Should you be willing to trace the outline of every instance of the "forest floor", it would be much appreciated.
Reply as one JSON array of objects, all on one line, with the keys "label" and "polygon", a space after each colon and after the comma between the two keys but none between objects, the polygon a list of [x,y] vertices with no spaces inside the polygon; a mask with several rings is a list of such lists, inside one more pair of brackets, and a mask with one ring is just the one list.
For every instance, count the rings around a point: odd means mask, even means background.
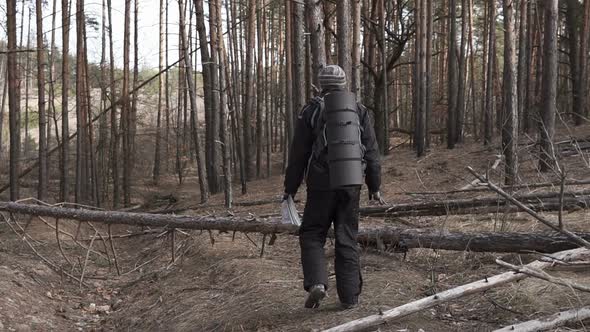
[{"label": "forest floor", "polygon": [[[177,261],[171,264],[172,235],[164,231],[113,225],[118,265],[122,275],[117,275],[112,256],[105,254],[106,243],[97,238],[93,241],[95,230],[85,222],[79,229],[76,221],[60,220],[60,231],[78,235],[78,243],[86,247],[92,244],[93,251],[88,251],[63,234],[56,242],[55,220],[20,217],[19,222],[26,231],[26,238],[36,252],[2,220],[0,224],[0,331],[97,330],[164,331],[309,331],[326,328],[387,309],[457,286],[506,271],[493,263],[498,256],[509,262],[532,261],[539,256],[413,249],[406,253],[381,252],[363,247],[361,259],[364,283],[360,307],[341,312],[336,294],[332,262],[329,295],[318,310],[303,309],[302,273],[300,268],[298,238],[280,235],[274,245],[266,244],[261,258],[262,236],[258,234],[239,234],[176,231],[174,237]],[[564,310],[590,305],[590,295],[530,278],[411,315],[382,327],[380,331],[486,331]],[[451,150],[436,145],[426,158],[416,159],[409,146],[398,146],[383,161],[383,193],[389,203],[427,201],[492,195],[484,192],[452,195],[412,195],[407,192],[458,189],[474,181],[464,167],[471,166],[481,173],[494,164],[498,149],[486,149],[477,143],[468,143]],[[361,228],[394,225],[398,227],[458,230],[466,232],[497,231],[541,232],[547,229],[523,213],[506,214],[499,208],[495,214],[431,217],[383,218],[362,218]],[[134,183],[134,203],[149,211],[173,207],[191,215],[229,215],[222,205],[223,195],[215,195],[206,206],[200,206],[196,177],[188,177],[180,187],[172,175],[155,188],[149,180]],[[281,197],[283,177],[276,175],[249,184],[247,195],[239,195],[239,185],[235,186],[237,202]],[[557,174],[541,175],[536,170],[533,146],[522,142],[520,154],[522,184],[558,180]],[[560,158],[570,179],[590,179],[589,154]],[[566,228],[589,232],[590,210],[572,212],[564,216]],[[237,207],[230,213],[240,216],[257,216],[279,212],[279,203],[253,207]],[[85,270],[84,286],[55,272],[43,262],[40,255],[78,276]],[[570,131],[561,128],[556,142],[571,136],[588,137],[589,126]],[[590,284],[590,272],[562,272],[551,273]],[[587,331],[580,322],[560,331]],[[501,165],[489,173],[498,183],[502,174]],[[333,245],[328,241],[327,256],[334,258]],[[97,224],[93,226],[104,234],[107,228]],[[304,200],[305,195],[303,187],[297,197]],[[364,192],[361,205],[368,204]]]}]

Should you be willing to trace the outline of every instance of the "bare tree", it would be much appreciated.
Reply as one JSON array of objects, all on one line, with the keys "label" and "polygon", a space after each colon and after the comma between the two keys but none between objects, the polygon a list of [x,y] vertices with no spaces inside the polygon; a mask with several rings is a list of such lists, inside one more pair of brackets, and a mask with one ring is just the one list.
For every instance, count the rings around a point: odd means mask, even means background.
[{"label": "bare tree", "polygon": [[584,117],[588,115],[588,103],[587,90],[585,85],[588,80],[588,46],[590,34],[590,0],[584,0],[584,7],[582,25],[580,37],[579,65],[577,85],[579,85],[576,89],[579,93],[579,97],[574,105],[574,110],[576,115],[575,120],[576,125],[581,125]]},{"label": "bare tree", "polygon": [[37,66],[38,100],[39,124],[39,146],[38,150],[39,156],[38,195],[38,200],[45,200],[47,195],[47,173],[48,169],[47,160],[47,135],[46,131],[47,127],[47,119],[45,97],[45,72],[47,64],[45,54],[45,49],[43,39],[43,25],[42,2],[41,0],[36,0],[36,13],[37,45]]},{"label": "bare tree", "polygon": [[224,192],[225,194],[225,205],[228,209],[232,207],[233,195],[232,186],[231,163],[231,158],[230,154],[231,146],[231,141],[229,137],[229,131],[228,126],[229,120],[227,104],[228,100],[226,92],[227,90],[226,67],[226,54],[223,35],[223,28],[221,16],[222,11],[221,6],[221,0],[215,0],[216,12],[216,21],[215,23],[217,27],[216,31],[218,40],[217,47],[217,53],[219,60],[219,73],[221,117],[220,116],[221,124],[221,138],[223,157]]},{"label": "bare tree", "polygon": [[306,0],[306,11],[308,24],[310,32],[312,60],[312,82],[319,90],[319,85],[317,77],[320,68],[326,64],[326,60],[325,41],[324,42],[325,34],[325,28],[323,24],[324,18],[323,8],[321,2],[316,0]]},{"label": "bare tree", "polygon": [[457,31],[455,22],[456,18],[456,0],[449,0],[449,33],[448,56],[448,95],[447,93],[448,105],[447,132],[447,146],[449,149],[453,149],[457,140],[456,135],[457,131],[458,113],[458,103],[457,98],[458,90],[457,61],[456,43]]},{"label": "bare tree", "polygon": [[120,200],[120,188],[118,155],[119,149],[119,136],[117,120],[117,96],[115,76],[114,50],[113,47],[113,25],[111,0],[107,0],[107,8],[109,23],[108,36],[109,34],[109,48],[110,56],[109,54],[110,70],[110,95],[111,107],[110,114],[111,136],[111,144],[110,148],[111,152],[110,158],[111,162],[111,173],[113,184],[113,195],[112,199],[113,203],[113,208],[117,208]]},{"label": "bare tree", "polygon": [[352,44],[352,55],[351,92],[355,93],[355,94],[360,101],[361,83],[361,15],[361,0],[352,0],[352,18],[353,22],[352,25],[353,29]]},{"label": "bare tree", "polygon": [[130,124],[130,99],[129,92],[130,70],[129,66],[130,56],[130,28],[131,0],[125,0],[124,23],[123,59],[123,79],[122,94],[121,127],[123,138],[123,195],[124,205],[127,206],[130,204],[131,159]]},{"label": "bare tree", "polygon": [[255,166],[254,164],[255,148],[252,138],[252,118],[254,111],[254,94],[255,90],[253,74],[254,66],[255,30],[256,8],[256,0],[249,0],[248,3],[247,30],[247,39],[246,64],[245,69],[246,73],[245,84],[246,92],[244,96],[243,131],[243,138],[245,149],[244,159],[245,161],[245,171],[247,180],[253,179]]},{"label": "bare tree", "polygon": [[198,132],[198,119],[196,95],[196,90],[193,76],[192,63],[190,53],[188,50],[188,43],[186,35],[185,27],[184,0],[179,0],[179,7],[180,19],[179,24],[180,30],[181,46],[185,62],[185,69],[186,73],[185,78],[188,85],[188,91],[191,110],[191,118],[192,136],[194,144],[197,163],[201,202],[204,203],[208,201],[207,177],[206,170],[204,166],[204,159],[202,154]]},{"label": "bare tree", "polygon": [[[153,179],[156,184],[159,183],[161,163],[161,125],[162,111],[164,100],[164,90],[166,73],[161,75],[160,75],[158,83],[158,100],[157,121],[156,130],[155,151],[154,164],[152,174]],[[160,9],[159,32],[159,71],[161,72],[163,68],[165,59],[164,49],[165,37],[164,33],[165,15],[165,0],[160,0]]]},{"label": "bare tree", "polygon": [[505,181],[506,185],[513,185],[516,181],[518,169],[517,149],[518,147],[518,120],[516,66],[516,49],[515,26],[515,4],[513,0],[503,0],[504,26],[504,73],[503,78],[504,108],[504,119],[502,129],[502,145],[505,158]]},{"label": "bare tree", "polygon": [[[336,2],[337,10],[337,28],[338,50],[338,63],[344,70],[348,78],[352,76],[351,44],[350,32],[351,22],[351,7],[350,0],[342,0]],[[347,81],[350,86],[350,80]]]},{"label": "bare tree", "polygon": [[540,171],[547,172],[553,168],[556,162],[553,147],[553,138],[555,131],[556,101],[557,97],[557,31],[558,9],[558,0],[548,0],[544,2],[545,16],[544,46],[543,53],[543,71],[541,117],[540,140]]},{"label": "bare tree", "polygon": [[487,146],[491,144],[493,127],[493,121],[492,121],[494,105],[494,80],[495,54],[495,34],[496,12],[496,6],[494,1],[489,1],[488,14],[488,33],[489,35],[487,40],[488,44],[487,53],[488,58],[487,61],[486,88],[485,99],[484,122],[484,145]]},{"label": "bare tree", "polygon": [[7,58],[8,79],[9,113],[10,147],[10,200],[15,201],[19,199],[19,186],[18,179],[19,175],[20,141],[20,82],[17,56],[16,29],[16,0],[7,0],[6,4],[7,18],[8,51]]}]

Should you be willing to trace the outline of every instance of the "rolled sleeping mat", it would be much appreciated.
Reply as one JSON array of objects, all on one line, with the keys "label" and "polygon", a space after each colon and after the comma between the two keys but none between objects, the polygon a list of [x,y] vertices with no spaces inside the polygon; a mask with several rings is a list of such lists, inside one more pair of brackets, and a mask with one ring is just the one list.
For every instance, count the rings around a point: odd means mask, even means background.
[{"label": "rolled sleeping mat", "polygon": [[326,117],[326,139],[328,147],[328,154],[330,185],[332,189],[336,189],[351,186],[359,186],[363,184],[362,153],[360,132],[360,122],[357,110],[356,94],[346,91],[328,93],[324,98]]}]

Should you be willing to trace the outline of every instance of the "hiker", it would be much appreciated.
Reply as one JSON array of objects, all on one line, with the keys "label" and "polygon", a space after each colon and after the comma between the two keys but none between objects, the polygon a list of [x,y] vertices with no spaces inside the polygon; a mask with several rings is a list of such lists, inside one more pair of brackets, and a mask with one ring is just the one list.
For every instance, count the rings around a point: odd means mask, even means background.
[{"label": "hiker", "polygon": [[[329,228],[334,223],[335,245],[335,267],[337,291],[342,307],[348,309],[356,307],[362,288],[362,279],[356,238],[358,231],[360,190],[364,179],[369,191],[369,200],[384,204],[380,191],[380,171],[379,151],[370,115],[366,108],[356,101],[354,94],[347,92],[345,71],[337,65],[327,65],[320,70],[318,78],[322,93],[308,102],[299,114],[289,156],[289,160],[284,182],[285,192],[283,199],[295,196],[305,176],[307,187],[307,199],[302,222],[299,232],[302,265],[304,276],[304,289],[309,293],[305,302],[305,308],[318,308],[320,301],[327,295],[328,283],[324,246]],[[343,134],[351,137],[339,137],[329,142],[331,136]],[[336,117],[327,122],[329,116]],[[343,120],[338,117],[349,117]]]}]

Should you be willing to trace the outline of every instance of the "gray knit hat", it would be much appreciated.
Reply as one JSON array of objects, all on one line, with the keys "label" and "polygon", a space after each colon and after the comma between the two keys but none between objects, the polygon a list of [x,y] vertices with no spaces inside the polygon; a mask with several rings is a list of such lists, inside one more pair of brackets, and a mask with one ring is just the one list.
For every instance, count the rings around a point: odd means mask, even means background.
[{"label": "gray knit hat", "polygon": [[327,65],[320,69],[318,76],[318,80],[322,90],[331,89],[346,89],[346,75],[344,70],[340,66],[336,65]]}]

